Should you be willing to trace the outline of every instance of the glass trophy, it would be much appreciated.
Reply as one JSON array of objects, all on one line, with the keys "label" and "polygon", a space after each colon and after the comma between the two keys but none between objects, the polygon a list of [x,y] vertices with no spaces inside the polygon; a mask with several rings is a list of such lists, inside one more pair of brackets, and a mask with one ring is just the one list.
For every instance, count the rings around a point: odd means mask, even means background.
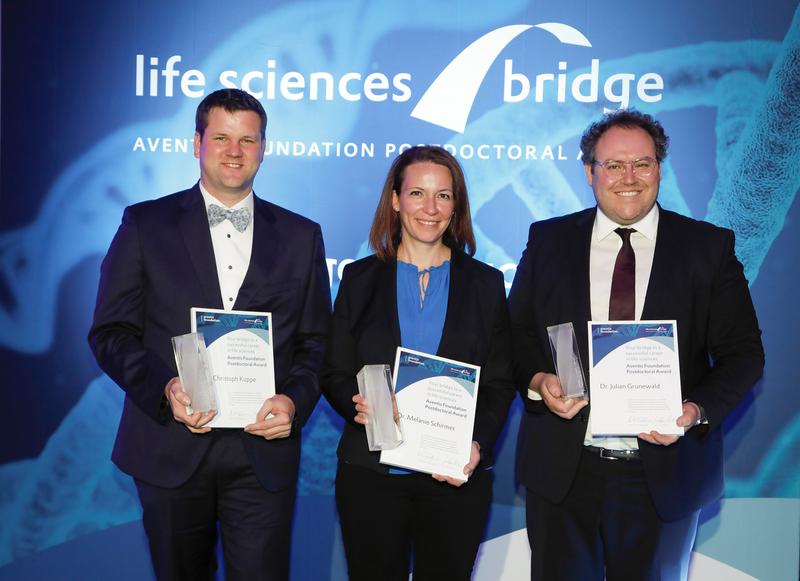
[{"label": "glass trophy", "polygon": [[189,333],[171,338],[178,372],[183,390],[189,396],[191,403],[186,410],[189,415],[195,412],[207,412],[213,410],[219,411],[209,360],[204,339],[202,333]]},{"label": "glass trophy", "polygon": [[572,322],[547,327],[553,359],[557,375],[562,388],[564,399],[585,399],[587,395],[586,383],[577,341]]},{"label": "glass trophy", "polygon": [[368,406],[366,430],[368,444],[370,451],[389,450],[398,447],[403,441],[403,436],[399,421],[399,414],[389,365],[384,364],[364,365],[357,375],[358,386],[360,395],[365,398]]}]

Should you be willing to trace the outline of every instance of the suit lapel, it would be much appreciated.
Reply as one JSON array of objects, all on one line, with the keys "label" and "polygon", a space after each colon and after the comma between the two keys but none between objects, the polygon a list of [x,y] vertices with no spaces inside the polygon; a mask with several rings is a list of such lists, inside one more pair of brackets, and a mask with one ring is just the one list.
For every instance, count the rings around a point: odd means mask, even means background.
[{"label": "suit lapel", "polygon": [[377,297],[385,298],[388,302],[383,310],[386,314],[388,324],[392,334],[394,345],[402,345],[398,311],[397,294],[397,265],[396,260],[387,260],[381,271],[379,283],[380,288],[377,291]]},{"label": "suit lapel", "polygon": [[[567,291],[571,296],[563,302],[567,305],[572,305],[575,310],[565,321],[569,320],[580,322],[591,320],[590,258],[592,232],[596,213],[596,209],[591,209],[577,214],[575,222],[575,233],[571,243],[567,245],[567,253],[562,274],[567,277]],[[574,328],[584,363],[588,363],[588,331],[584,324],[583,328]]]},{"label": "suit lapel", "polygon": [[453,332],[453,327],[457,318],[463,314],[465,297],[468,290],[466,286],[470,282],[465,278],[464,267],[465,257],[457,250],[452,250],[451,256],[450,275],[450,282],[448,294],[448,303],[442,333],[437,352],[437,354],[450,353],[454,351],[455,346],[451,344],[453,339],[457,338],[457,334]]},{"label": "suit lapel", "polygon": [[674,284],[675,273],[680,271],[680,253],[675,251],[683,244],[674,228],[673,217],[670,212],[666,211],[659,207],[659,218],[654,256],[649,280],[641,317],[644,320],[656,320],[664,317],[664,312],[673,312],[675,308],[668,303],[675,299],[669,295],[668,289],[672,288]]},{"label": "suit lapel", "polygon": [[[205,205],[198,185],[185,192],[181,205],[181,212],[178,218],[178,227],[189,255],[191,264],[207,304],[196,306],[211,308],[219,308],[223,307],[210,232]],[[187,285],[192,283],[186,280]]]},{"label": "suit lapel", "polygon": [[274,272],[274,264],[277,256],[286,251],[274,227],[275,217],[268,203],[254,195],[253,236],[253,244],[249,266],[235,302],[235,309],[245,310],[260,287],[268,281],[270,272]]}]

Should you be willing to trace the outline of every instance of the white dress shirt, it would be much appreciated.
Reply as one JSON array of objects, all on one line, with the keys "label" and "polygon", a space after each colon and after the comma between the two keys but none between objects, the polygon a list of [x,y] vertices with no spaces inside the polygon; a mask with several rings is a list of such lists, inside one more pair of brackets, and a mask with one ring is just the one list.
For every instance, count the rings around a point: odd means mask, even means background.
[{"label": "white dress shirt", "polygon": [[[249,266],[252,251],[253,239],[253,222],[254,200],[252,191],[242,200],[230,208],[209,194],[200,182],[200,187],[207,211],[210,204],[215,204],[226,209],[235,210],[244,207],[249,208],[251,216],[250,222],[244,232],[237,231],[229,220],[225,220],[210,228],[220,290],[225,310],[232,310]],[[196,305],[201,308],[206,305]]]},{"label": "white dress shirt", "polygon": [[[635,319],[640,321],[653,262],[659,216],[658,205],[654,206],[640,221],[625,227],[615,223],[598,207],[592,233],[590,253],[590,286],[591,316],[594,321],[608,321],[612,278],[617,255],[622,245],[622,238],[614,230],[621,227],[635,229],[629,238],[635,254]],[[591,415],[590,413],[584,444],[617,450],[638,449],[637,437],[613,437],[593,436],[591,429]]]}]

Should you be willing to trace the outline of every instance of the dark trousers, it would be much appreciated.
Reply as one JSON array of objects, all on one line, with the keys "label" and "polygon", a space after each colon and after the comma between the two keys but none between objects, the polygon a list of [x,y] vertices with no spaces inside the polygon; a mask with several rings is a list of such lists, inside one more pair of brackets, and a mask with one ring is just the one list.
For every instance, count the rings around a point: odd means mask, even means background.
[{"label": "dark trousers", "polygon": [[199,581],[213,578],[217,565],[215,555],[218,521],[221,534],[227,581],[246,580],[288,580],[292,510],[295,496],[294,486],[276,493],[265,490],[258,481],[243,447],[240,433],[235,430],[215,430],[210,434],[201,436],[215,439],[206,457],[195,474],[182,486],[170,489],[159,487],[135,480],[143,511],[143,522],[157,579]]},{"label": "dark trousers", "polygon": [[487,471],[476,471],[463,486],[457,487],[435,481],[430,475],[421,473],[384,475],[376,471],[339,462],[336,480],[336,497],[350,581],[408,581],[411,554],[413,549],[413,581],[429,581],[469,580],[484,530],[491,501],[492,475]]},{"label": "dark trousers", "polygon": [[588,451],[583,451],[576,478],[565,500],[556,505],[529,491],[527,498],[527,529],[531,550],[531,580],[538,581],[579,580],[584,581],[609,581],[686,580],[688,573],[688,564],[697,526],[699,511],[681,520],[666,523],[658,516],[649,494],[640,461],[603,459]]}]

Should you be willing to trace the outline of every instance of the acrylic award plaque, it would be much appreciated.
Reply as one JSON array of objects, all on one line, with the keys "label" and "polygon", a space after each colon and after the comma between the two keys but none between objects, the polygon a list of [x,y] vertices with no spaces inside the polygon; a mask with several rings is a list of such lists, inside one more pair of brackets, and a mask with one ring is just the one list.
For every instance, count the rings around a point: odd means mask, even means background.
[{"label": "acrylic award plaque", "polygon": [[369,449],[373,451],[388,450],[398,447],[403,441],[403,435],[400,425],[390,367],[386,364],[364,365],[357,375],[357,381],[360,395],[365,398],[368,405],[367,422],[365,427]]},{"label": "acrylic award plaque", "polygon": [[587,395],[586,383],[576,337],[572,322],[547,327],[548,334],[553,358],[557,376],[561,385],[564,399],[585,399]]},{"label": "acrylic award plaque", "polygon": [[189,396],[191,403],[186,410],[188,414],[199,412],[219,411],[217,403],[213,380],[204,338],[202,333],[189,333],[171,338],[178,372],[183,390]]}]

